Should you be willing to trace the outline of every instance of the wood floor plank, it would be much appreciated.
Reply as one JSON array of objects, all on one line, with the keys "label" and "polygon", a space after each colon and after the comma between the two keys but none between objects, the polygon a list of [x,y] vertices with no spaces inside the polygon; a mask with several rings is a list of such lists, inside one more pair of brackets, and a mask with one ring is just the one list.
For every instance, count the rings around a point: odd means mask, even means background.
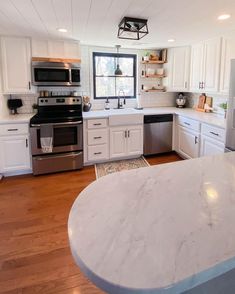
[{"label": "wood floor plank", "polygon": [[[69,212],[74,201],[81,191],[88,185],[95,180],[95,174],[94,167],[90,166],[78,171],[39,176],[35,177],[31,175],[4,178],[0,183],[0,294],[102,294],[103,292],[92,284],[80,271],[75,264],[70,251],[67,232],[67,223]],[[174,153],[163,155],[150,157],[146,158],[151,165],[175,161],[180,160],[180,157]]]}]

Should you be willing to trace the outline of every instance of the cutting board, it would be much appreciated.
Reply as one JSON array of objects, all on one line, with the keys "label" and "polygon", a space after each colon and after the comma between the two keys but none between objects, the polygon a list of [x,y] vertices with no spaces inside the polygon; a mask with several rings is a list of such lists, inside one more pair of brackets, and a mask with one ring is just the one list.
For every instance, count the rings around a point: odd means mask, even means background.
[{"label": "cutting board", "polygon": [[198,109],[202,109],[203,111],[204,107],[206,100],[206,96],[203,94],[202,93],[199,97],[198,104]]}]

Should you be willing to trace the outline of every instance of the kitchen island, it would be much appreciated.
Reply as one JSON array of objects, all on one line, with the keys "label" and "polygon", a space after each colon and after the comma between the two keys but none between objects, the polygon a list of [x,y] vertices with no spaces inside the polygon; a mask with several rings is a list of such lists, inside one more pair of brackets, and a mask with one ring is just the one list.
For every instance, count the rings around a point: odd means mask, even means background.
[{"label": "kitchen island", "polygon": [[[189,293],[218,293],[220,292],[190,292],[191,289],[224,274],[232,271],[235,267],[235,153],[231,152],[226,154],[149,167],[112,174],[97,180],[85,189],[76,200],[69,215],[68,228],[71,250],[77,264],[92,282],[109,293],[181,293],[185,291]],[[234,287],[233,291],[220,293],[235,293]]]}]

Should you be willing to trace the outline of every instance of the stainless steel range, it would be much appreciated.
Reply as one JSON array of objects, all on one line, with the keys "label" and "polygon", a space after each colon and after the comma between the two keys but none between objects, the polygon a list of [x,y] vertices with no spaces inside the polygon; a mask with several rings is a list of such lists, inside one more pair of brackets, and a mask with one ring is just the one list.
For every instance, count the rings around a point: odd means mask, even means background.
[{"label": "stainless steel range", "polygon": [[33,175],[36,175],[62,171],[79,169],[83,167],[83,129],[82,106],[82,97],[55,96],[55,97],[38,98],[38,113],[30,119],[30,125],[31,146],[32,156]]}]

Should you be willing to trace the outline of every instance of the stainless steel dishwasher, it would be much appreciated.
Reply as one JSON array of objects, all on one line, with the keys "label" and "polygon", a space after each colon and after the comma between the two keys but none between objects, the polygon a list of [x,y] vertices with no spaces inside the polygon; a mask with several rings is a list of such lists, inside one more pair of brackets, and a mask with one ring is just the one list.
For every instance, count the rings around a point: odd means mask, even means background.
[{"label": "stainless steel dishwasher", "polygon": [[144,118],[144,155],[149,155],[168,152],[172,151],[172,135],[173,119],[173,115],[171,114],[160,114],[158,115],[145,115]]}]

